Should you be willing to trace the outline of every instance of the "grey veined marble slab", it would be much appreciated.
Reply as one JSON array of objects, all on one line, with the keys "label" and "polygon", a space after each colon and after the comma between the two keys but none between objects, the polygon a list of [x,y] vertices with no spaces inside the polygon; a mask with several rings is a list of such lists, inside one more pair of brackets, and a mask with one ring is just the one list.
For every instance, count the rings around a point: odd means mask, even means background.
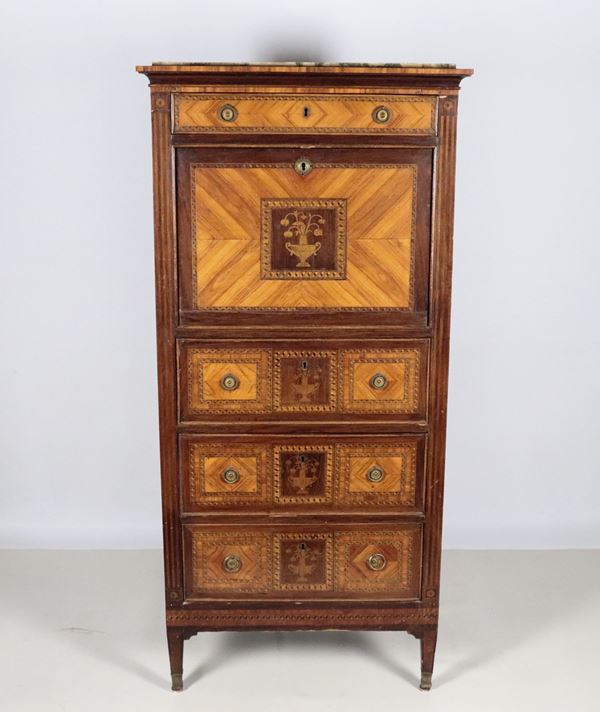
[{"label": "grey veined marble slab", "polygon": [[451,69],[456,68],[456,64],[444,63],[347,63],[325,62],[296,62],[292,61],[278,62],[195,62],[164,61],[160,62],[153,62],[151,66],[274,66],[327,67],[366,67],[389,68],[428,68]]}]

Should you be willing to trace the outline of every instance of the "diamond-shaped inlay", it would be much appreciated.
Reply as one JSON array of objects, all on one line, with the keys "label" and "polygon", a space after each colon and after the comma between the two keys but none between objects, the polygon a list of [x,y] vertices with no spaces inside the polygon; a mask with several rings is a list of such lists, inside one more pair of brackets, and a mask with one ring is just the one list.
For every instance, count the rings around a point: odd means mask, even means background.
[{"label": "diamond-shaped inlay", "polygon": [[[398,553],[396,548],[389,545],[368,544],[353,551],[351,561],[354,568],[363,576],[370,579],[376,578],[381,579],[392,578],[397,575],[399,566],[398,561]],[[369,565],[370,559],[375,560],[375,557],[383,557],[383,564],[380,568]]]}]

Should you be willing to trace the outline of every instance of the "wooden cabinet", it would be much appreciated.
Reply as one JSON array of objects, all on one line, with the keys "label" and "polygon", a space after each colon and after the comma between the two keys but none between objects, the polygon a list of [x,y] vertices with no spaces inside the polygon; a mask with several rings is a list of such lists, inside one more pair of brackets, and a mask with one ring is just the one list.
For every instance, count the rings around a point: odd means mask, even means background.
[{"label": "wooden cabinet", "polygon": [[457,94],[461,79],[472,73],[449,65],[321,65],[317,64],[155,65],[137,68],[150,78],[152,105],[159,393],[167,630],[173,689],[182,689],[183,640],[203,630],[402,629],[421,639],[421,688],[430,689],[437,633],[445,437]]}]

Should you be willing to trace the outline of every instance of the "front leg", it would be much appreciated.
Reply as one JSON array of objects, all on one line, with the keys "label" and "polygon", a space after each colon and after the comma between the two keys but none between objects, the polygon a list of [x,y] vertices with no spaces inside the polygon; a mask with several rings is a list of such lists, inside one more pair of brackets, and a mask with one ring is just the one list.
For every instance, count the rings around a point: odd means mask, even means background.
[{"label": "front leg", "polygon": [[167,629],[168,648],[169,652],[172,686],[172,690],[177,691],[181,691],[183,687],[182,675],[183,671],[183,652],[185,636],[183,632],[178,630]]},{"label": "front leg", "polygon": [[430,629],[425,629],[420,637],[421,657],[421,678],[420,689],[425,690],[430,690],[432,685],[432,677],[437,637],[437,627]]}]

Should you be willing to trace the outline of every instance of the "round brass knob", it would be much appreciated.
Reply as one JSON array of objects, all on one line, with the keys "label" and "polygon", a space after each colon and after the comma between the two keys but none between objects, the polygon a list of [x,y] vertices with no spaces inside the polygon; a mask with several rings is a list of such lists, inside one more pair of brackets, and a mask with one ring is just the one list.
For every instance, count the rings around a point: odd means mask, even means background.
[{"label": "round brass knob", "polygon": [[223,561],[223,566],[224,570],[228,573],[235,573],[239,572],[242,566],[242,562],[239,556],[235,555],[228,555]]},{"label": "round brass knob", "polygon": [[366,563],[368,567],[373,571],[380,571],[384,569],[386,565],[386,559],[384,555],[380,553],[374,553],[369,556]]},{"label": "round brass knob", "polygon": [[372,113],[372,117],[375,122],[382,124],[387,123],[391,118],[391,110],[387,107],[382,105],[375,108]]},{"label": "round brass knob", "polygon": [[388,384],[388,379],[384,374],[380,373],[375,373],[372,377],[369,382],[371,387],[376,390],[382,390],[386,388]]},{"label": "round brass knob", "polygon": [[377,466],[372,466],[368,471],[366,476],[368,480],[373,483],[378,483],[382,481],[385,477],[385,472],[381,467]]},{"label": "round brass knob", "polygon": [[221,107],[219,111],[219,115],[220,119],[226,122],[231,122],[236,120],[238,114],[237,110],[231,104],[226,104]]},{"label": "round brass knob", "polygon": [[223,389],[228,391],[232,391],[237,389],[240,385],[240,381],[238,377],[231,373],[228,373],[221,378],[220,384]]},{"label": "round brass knob", "polygon": [[227,484],[233,484],[237,483],[240,479],[240,475],[239,471],[232,467],[231,467],[224,470],[222,474],[222,480]]}]

